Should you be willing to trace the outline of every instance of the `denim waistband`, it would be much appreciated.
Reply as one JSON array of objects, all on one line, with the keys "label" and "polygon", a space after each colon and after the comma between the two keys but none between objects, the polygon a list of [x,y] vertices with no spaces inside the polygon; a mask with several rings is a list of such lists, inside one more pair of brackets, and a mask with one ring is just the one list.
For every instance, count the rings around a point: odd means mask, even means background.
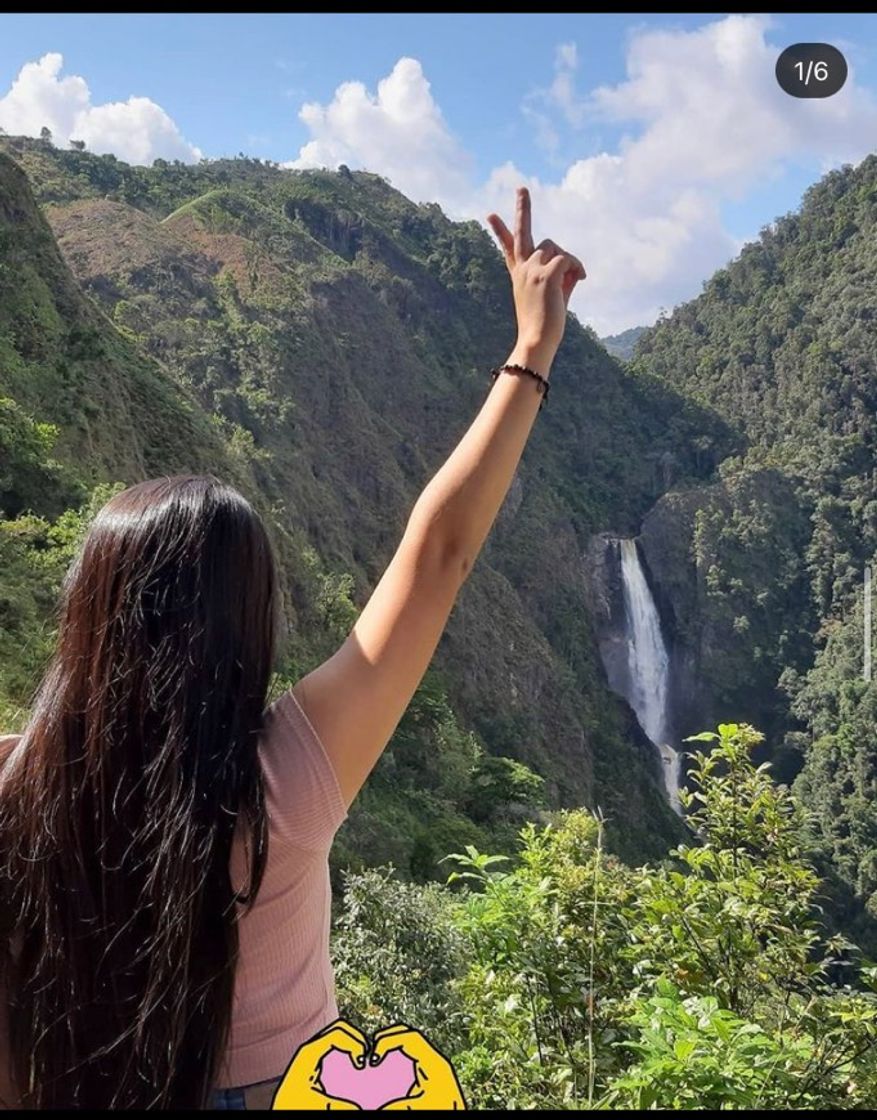
[{"label": "denim waistband", "polygon": [[245,1086],[217,1089],[213,1092],[210,1105],[210,1109],[221,1110],[269,1110],[276,1090],[283,1078],[275,1078],[269,1080]]}]

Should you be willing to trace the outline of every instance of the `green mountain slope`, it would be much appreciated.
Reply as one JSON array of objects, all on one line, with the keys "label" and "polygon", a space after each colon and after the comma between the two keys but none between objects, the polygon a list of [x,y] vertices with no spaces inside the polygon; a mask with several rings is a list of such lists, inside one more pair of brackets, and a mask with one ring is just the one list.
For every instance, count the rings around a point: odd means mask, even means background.
[{"label": "green mountain slope", "polygon": [[[64,265],[49,226],[35,204],[22,171],[7,158],[0,159],[0,372],[4,397],[11,398],[30,418],[58,426],[57,457],[77,464],[77,475],[85,481],[112,475],[127,480],[154,471],[199,467],[221,459],[221,443],[201,411],[162,370],[149,361],[106,323],[103,315],[82,293]],[[16,513],[25,496],[6,492],[2,504],[7,513]],[[26,498],[39,502],[40,495],[33,491]]]},{"label": "green mountain slope", "polygon": [[50,649],[55,595],[75,527],[67,510],[81,506],[96,483],[131,482],[155,473],[215,469],[252,492],[248,466],[227,452],[225,442],[196,402],[160,368],[109,324],[100,310],[85,297],[65,265],[49,227],[35,203],[24,174],[11,160],[0,154],[0,718],[4,731],[17,728]]},{"label": "green mountain slope", "polygon": [[[478,225],[450,223],[436,206],[415,206],[378,177],[362,173],[289,173],[249,160],[193,167],[127,168],[111,158],[57,151],[41,143],[8,139],[3,144],[27,170],[69,267],[97,308],[106,337],[197,407],[225,458],[246,473],[262,506],[291,542],[283,561],[295,617],[287,665],[291,676],[327,652],[354,603],[361,603],[389,557],[417,493],[461,434],[487,390],[489,369],[508,352],[513,336],[507,281],[499,255]],[[731,444],[721,422],[645,375],[630,376],[573,320],[555,371],[556,384],[495,532],[462,596],[437,656],[427,733],[417,737],[415,711],[379,770],[353,822],[350,849],[423,867],[446,850],[437,812],[424,830],[409,791],[426,787],[464,823],[480,815],[471,786],[495,783],[489,757],[505,755],[544,776],[547,805],[598,804],[613,822],[614,844],[626,854],[661,851],[677,827],[664,805],[654,758],[627,709],[606,687],[589,616],[583,552],[594,531],[634,532],[643,514],[670,483],[703,478]],[[450,725],[462,774],[453,792],[425,754]],[[149,429],[150,455],[139,474],[163,471],[166,449],[181,436],[172,418]],[[487,756],[467,769],[460,760],[469,730]],[[96,402],[108,440],[122,442],[111,410]],[[501,794],[511,806],[521,799],[505,763]],[[128,479],[119,465],[106,460],[100,477]],[[117,393],[129,379],[120,364]]]}]

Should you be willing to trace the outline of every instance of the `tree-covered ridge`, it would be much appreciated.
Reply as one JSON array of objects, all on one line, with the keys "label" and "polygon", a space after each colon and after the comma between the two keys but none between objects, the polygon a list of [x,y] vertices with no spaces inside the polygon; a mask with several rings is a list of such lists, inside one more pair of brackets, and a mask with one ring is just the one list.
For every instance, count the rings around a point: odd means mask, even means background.
[{"label": "tree-covered ridge", "polygon": [[781,772],[788,781],[804,766],[797,788],[813,814],[810,833],[834,879],[835,905],[851,921],[857,905],[877,917],[876,838],[873,819],[877,758],[874,684],[863,680],[862,575],[877,553],[877,156],[831,173],[807,192],[800,211],[779,220],[706,284],[703,294],[646,333],[639,341],[634,367],[651,372],[690,398],[711,404],[737,433],[743,452],[721,465],[721,484],[674,511],[662,502],[650,517],[655,535],[676,542],[673,562],[659,543],[653,564],[677,607],[677,625],[713,698],[709,715],[720,718],[744,709],[781,741]]},{"label": "tree-covered ridge", "polygon": [[718,411],[747,443],[747,463],[778,467],[794,481],[804,503],[811,503],[814,532],[807,564],[812,574],[816,608],[822,617],[843,615],[864,563],[877,549],[877,495],[874,466],[877,447],[877,380],[875,376],[875,326],[877,307],[877,155],[855,167],[833,172],[806,193],[800,212],[780,219],[707,283],[702,296],[679,309],[640,339],[637,365]]},{"label": "tree-covered ridge", "polygon": [[49,227],[37,207],[21,169],[0,154],[0,725],[4,731],[17,731],[52,644],[54,608],[78,508],[87,505],[93,487],[111,479],[135,479],[164,471],[213,468],[246,487],[247,468],[230,456],[205,415],[168,375],[109,325],[96,307],[85,297],[64,264]]},{"label": "tree-covered ridge", "polygon": [[[237,483],[261,508],[275,537],[284,570],[295,575],[286,585],[290,633],[283,650],[284,669],[273,685],[276,692],[340,641],[354,614],[349,580],[328,573],[302,532],[273,510],[253,475],[248,456],[252,443],[241,448],[161,365],[143,354],[134,338],[116,330],[82,293],[68,271],[17,167],[1,158],[4,254],[0,262],[0,305],[5,316],[2,345],[6,347],[0,389],[0,728],[10,732],[22,727],[30,697],[51,651],[54,633],[54,611],[62,576],[93,514],[119,485],[93,484],[100,478],[133,481],[151,474],[210,469]],[[346,834],[358,838],[350,851],[340,844],[336,858],[353,867],[374,858],[394,858],[414,874],[431,876],[436,867],[421,839],[434,829],[439,840],[480,842],[516,827],[523,804],[537,812],[542,790],[535,774],[508,759],[486,757],[483,746],[459,725],[440,682],[430,677],[419,691],[372,790],[352,815]],[[486,783],[477,814],[468,815],[472,789]],[[415,737],[424,760],[409,746]],[[417,790],[417,811],[410,805]]]}]

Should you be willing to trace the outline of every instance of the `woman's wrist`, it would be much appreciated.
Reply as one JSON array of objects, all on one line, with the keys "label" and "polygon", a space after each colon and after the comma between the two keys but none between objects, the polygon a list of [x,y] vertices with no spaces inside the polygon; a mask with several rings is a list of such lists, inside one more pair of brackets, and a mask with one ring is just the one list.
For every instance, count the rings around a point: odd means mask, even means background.
[{"label": "woman's wrist", "polygon": [[542,341],[528,342],[519,338],[506,361],[510,364],[518,364],[532,369],[547,379],[558,347]]}]

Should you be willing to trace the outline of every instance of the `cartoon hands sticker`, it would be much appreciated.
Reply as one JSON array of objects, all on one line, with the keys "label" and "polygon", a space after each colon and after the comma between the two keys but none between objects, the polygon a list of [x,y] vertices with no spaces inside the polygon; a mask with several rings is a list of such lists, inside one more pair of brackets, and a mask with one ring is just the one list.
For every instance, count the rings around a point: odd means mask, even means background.
[{"label": "cartoon hands sticker", "polygon": [[336,1053],[346,1055],[345,1061],[364,1067],[368,1048],[365,1037],[355,1028],[340,1019],[334,1022],[313,1038],[299,1047],[276,1092],[272,1104],[272,1109],[291,1110],[358,1110],[359,1106],[350,1100],[335,1097],[326,1091],[321,1081],[322,1064],[329,1054]]},{"label": "cartoon hands sticker", "polygon": [[322,1110],[463,1110],[466,1106],[460,1087],[450,1063],[421,1033],[400,1023],[376,1033],[370,1056],[367,1040],[357,1028],[339,1019],[299,1048],[275,1095],[272,1108],[283,1110],[317,1109]]},{"label": "cartoon hands sticker", "polygon": [[460,1086],[450,1062],[418,1031],[400,1024],[379,1031],[375,1036],[372,1060],[378,1069],[396,1055],[401,1055],[413,1064],[414,1082],[405,1095],[390,1100],[381,1107],[385,1110],[462,1110],[466,1107]]}]

